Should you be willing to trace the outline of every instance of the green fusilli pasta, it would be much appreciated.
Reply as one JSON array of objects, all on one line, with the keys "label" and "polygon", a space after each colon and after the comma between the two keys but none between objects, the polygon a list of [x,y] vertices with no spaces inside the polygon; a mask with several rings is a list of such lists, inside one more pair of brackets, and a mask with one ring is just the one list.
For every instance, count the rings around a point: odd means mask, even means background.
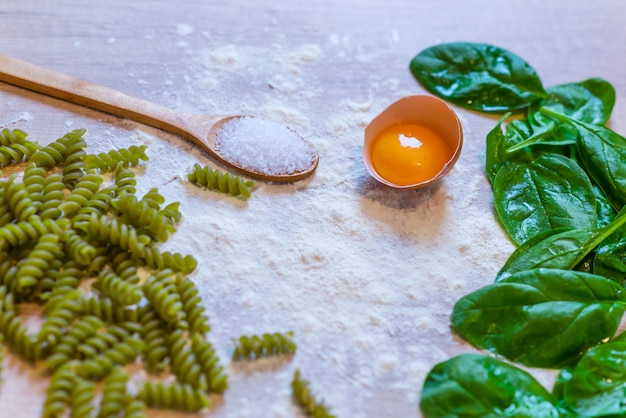
[{"label": "green fusilli pasta", "polygon": [[143,358],[147,370],[152,373],[158,373],[164,370],[169,361],[168,354],[169,354],[168,339],[169,332],[168,325],[149,304],[142,307],[140,314],[140,322],[142,327],[141,334],[142,338],[145,343]]},{"label": "green fusilli pasta", "polygon": [[29,334],[28,330],[15,310],[7,310],[0,313],[0,333],[4,336],[5,342],[12,350],[26,360],[32,363],[36,362],[41,356],[41,347],[37,340],[36,336]]},{"label": "green fusilli pasta", "polygon": [[83,159],[86,154],[85,149],[87,145],[84,140],[81,133],[81,135],[76,135],[68,141],[63,164],[63,182],[69,189],[73,189],[76,184],[83,177],[85,164]]},{"label": "green fusilli pasta", "polygon": [[14,129],[12,130],[7,128],[3,128],[0,132],[0,146],[7,146],[16,143],[21,143],[25,141],[27,137],[27,133],[19,129]]},{"label": "green fusilli pasta", "polygon": [[112,299],[114,303],[122,306],[135,304],[139,302],[143,296],[141,288],[132,283],[125,281],[110,270],[104,269],[98,276],[98,278],[92,286],[106,296]]},{"label": "green fusilli pasta", "polygon": [[156,269],[160,270],[169,269],[175,272],[179,272],[184,274],[188,274],[194,271],[197,266],[197,260],[191,255],[183,255],[179,253],[174,253],[167,251],[161,252],[157,247],[144,247],[144,252],[143,257],[139,257],[143,264],[152,269]]},{"label": "green fusilli pasta", "polygon": [[79,300],[80,292],[76,290],[72,292],[65,294],[63,298],[57,298],[46,304],[44,311],[45,318],[37,338],[40,343],[46,343],[48,348],[56,346],[66,332],[70,327],[74,320],[78,318],[82,312]]},{"label": "green fusilli pasta", "polygon": [[62,137],[42,148],[30,156],[29,162],[34,162],[37,166],[49,169],[62,164],[66,159],[68,151],[68,147],[77,142],[82,141],[82,137],[86,131],[83,129],[78,129],[68,133]]},{"label": "green fusilli pasta", "polygon": [[172,279],[173,271],[166,269],[157,274],[149,277],[143,284],[143,291],[145,296],[154,308],[165,321],[171,324],[175,323],[184,317],[183,305],[178,294],[174,280]]},{"label": "green fusilli pasta", "polygon": [[38,144],[26,140],[27,134],[19,129],[11,130],[4,128],[0,133],[0,167],[16,164],[28,159],[41,148]]},{"label": "green fusilli pasta", "polygon": [[149,243],[150,239],[145,235],[139,235],[134,227],[119,222],[118,220],[107,215],[98,216],[93,212],[88,221],[76,224],[75,227],[88,234],[92,240],[108,242],[130,252],[137,257],[143,257],[145,250],[145,245]]},{"label": "green fusilli pasta", "polygon": [[38,238],[32,251],[20,263],[17,272],[18,287],[22,289],[29,287],[35,286],[39,280],[43,277],[53,260],[57,258],[61,248],[59,241],[59,236],[55,234],[47,233],[42,235]]},{"label": "green fusilli pasta", "polygon": [[47,389],[42,417],[47,418],[59,418],[67,408],[69,406],[73,388],[75,384],[75,379],[74,364],[69,361],[52,374],[50,383]]},{"label": "green fusilli pasta", "polygon": [[296,369],[291,383],[292,393],[294,399],[306,415],[313,418],[335,418],[335,415],[331,414],[327,406],[322,402],[317,400],[315,396],[311,391],[309,382],[302,379],[300,371]]},{"label": "green fusilli pasta", "polygon": [[176,229],[171,218],[160,213],[158,209],[151,207],[144,201],[137,200],[135,196],[122,192],[119,197],[115,202],[115,206],[120,213],[120,220],[134,226],[140,233],[145,233],[155,240],[163,242],[167,240],[170,233],[176,232]]},{"label": "green fusilli pasta", "polygon": [[[22,178],[15,174],[0,182],[0,342],[28,362],[43,360],[51,378],[44,405],[44,417],[144,417],[146,406],[196,411],[209,406],[207,392],[222,393],[228,388],[227,376],[205,334],[210,331],[209,321],[194,282],[185,276],[195,270],[197,262],[193,256],[161,250],[156,245],[169,239],[181,219],[180,202],[167,203],[157,188],[153,188],[140,198],[136,196],[136,177],[131,167],[148,160],[143,146],[92,156],[85,153],[84,129],[72,131],[43,148],[27,140],[24,131],[3,129],[0,133],[0,166],[27,160]],[[177,380],[170,385],[149,382],[141,386],[139,396],[133,397],[125,390],[129,377],[122,367],[139,359],[149,373],[168,373]],[[19,315],[24,302],[41,306],[41,328],[32,334]],[[234,190],[227,175],[217,182],[225,190]],[[106,185],[99,172],[112,171],[112,185]],[[95,381],[104,381],[99,409],[95,401],[99,398]],[[96,157],[106,162],[96,164]]]},{"label": "green fusilli pasta", "polygon": [[35,208],[38,213],[42,204],[44,192],[45,175],[46,173],[45,169],[38,167],[33,163],[29,163],[25,168],[22,180],[23,183],[34,208]]},{"label": "green fusilli pasta", "polygon": [[39,216],[43,219],[55,219],[61,216],[62,212],[59,208],[65,196],[64,190],[65,186],[62,180],[62,175],[58,174],[51,174],[44,179],[44,184],[42,203],[39,209]]},{"label": "green fusilli pasta", "polygon": [[128,148],[116,149],[101,153],[95,154],[90,154],[85,157],[86,170],[97,168],[102,172],[108,172],[113,171],[119,163],[125,168],[137,165],[141,159],[141,161],[148,161],[149,159],[145,152],[148,147],[145,145],[137,146],[133,145]]},{"label": "green fusilli pasta", "polygon": [[118,417],[121,411],[125,408],[127,396],[127,386],[129,378],[120,367],[115,367],[105,379],[102,394],[102,399],[100,404],[100,408],[98,412],[97,418],[111,418]]},{"label": "green fusilli pasta", "polygon": [[205,309],[201,305],[201,299],[198,295],[198,291],[195,285],[190,279],[180,276],[176,278],[175,283],[183,306],[183,310],[185,313],[185,321],[190,332],[202,334],[206,333],[210,331],[210,326],[208,322],[208,317],[205,313]]},{"label": "green fusilli pasta", "polygon": [[206,390],[216,393],[223,393],[228,387],[228,381],[227,376],[223,368],[219,363],[219,359],[211,343],[207,341],[198,334],[192,334],[191,343],[192,350],[204,374],[205,374],[208,386]]},{"label": "green fusilli pasta", "polygon": [[46,360],[46,364],[50,370],[54,371],[74,359],[77,359],[83,355],[78,350],[78,346],[85,341],[94,336],[104,327],[104,323],[100,318],[93,316],[84,316],[76,321],[61,338],[58,344],[55,346],[50,355]]},{"label": "green fusilli pasta", "polygon": [[94,413],[95,409],[94,399],[95,395],[95,383],[76,377],[75,376],[71,392],[70,408],[71,406],[71,418],[79,418],[92,417]]},{"label": "green fusilli pasta", "polygon": [[78,364],[76,371],[82,377],[94,380],[100,380],[106,376],[115,366],[119,366],[127,364],[135,360],[144,349],[144,345],[143,341],[136,337],[127,337],[122,341],[115,344],[101,353]]},{"label": "green fusilli pasta", "polygon": [[189,342],[184,336],[184,330],[178,329],[168,335],[168,341],[170,361],[170,365],[172,372],[178,379],[179,383],[188,384],[194,388],[206,390],[208,386],[207,378],[193,351]]},{"label": "green fusilli pasta", "polygon": [[214,170],[207,166],[202,167],[198,164],[194,164],[192,172],[187,175],[188,181],[199,186],[205,187],[211,190],[220,192],[235,196],[240,196],[244,199],[248,199],[251,195],[251,189],[255,183],[253,180],[245,181],[239,176],[233,176],[229,173],[223,173],[219,170]]},{"label": "green fusilli pasta", "polygon": [[114,182],[117,187],[119,193],[125,192],[129,194],[136,194],[136,184],[135,173],[131,170],[127,168],[124,168],[123,164],[119,163],[114,170],[113,175]]},{"label": "green fusilli pasta", "polygon": [[285,334],[281,333],[265,333],[261,335],[242,336],[235,340],[233,340],[235,347],[233,354],[233,360],[248,359],[256,359],[267,356],[295,354],[296,348],[296,344],[292,341],[293,332],[289,332]]},{"label": "green fusilli pasta", "polygon": [[185,411],[199,411],[208,407],[211,405],[210,399],[203,390],[195,389],[189,385],[177,383],[173,383],[168,385],[161,382],[156,383],[149,381],[141,385],[138,397],[145,402],[148,407],[169,409]]},{"label": "green fusilli pasta", "polygon": [[34,205],[23,183],[16,183],[16,175],[12,175],[6,183],[6,186],[4,190],[4,197],[8,203],[9,207],[14,215],[15,219],[19,221],[25,221],[37,213],[37,209]]},{"label": "green fusilli pasta", "polygon": [[94,173],[87,173],[77,180],[73,189],[71,192],[58,207],[62,211],[66,217],[70,218],[83,207],[87,204],[87,203],[98,191],[103,181],[102,177]]},{"label": "green fusilli pasta", "polygon": [[83,313],[87,315],[94,315],[108,323],[116,323],[126,321],[130,321],[137,322],[138,316],[137,311],[137,307],[133,305],[129,306],[118,306],[109,298],[100,296],[96,294],[92,294],[91,296],[82,298]]}]

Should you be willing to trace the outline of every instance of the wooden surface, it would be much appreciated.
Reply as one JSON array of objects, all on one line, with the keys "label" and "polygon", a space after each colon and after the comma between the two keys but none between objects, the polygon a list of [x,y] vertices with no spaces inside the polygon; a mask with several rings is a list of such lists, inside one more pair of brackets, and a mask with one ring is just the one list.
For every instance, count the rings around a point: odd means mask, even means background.
[{"label": "wooden surface", "polygon": [[[366,0],[362,1],[210,0],[108,0],[104,1],[30,0],[1,2],[0,9],[0,52],[178,110],[207,114],[244,113],[264,109],[294,123],[320,150],[320,173],[316,180],[271,192],[281,199],[306,188],[314,190],[323,179],[325,189],[346,185],[347,190],[359,189],[356,180],[368,177],[359,162],[362,131],[368,120],[397,98],[424,92],[408,71],[408,62],[417,52],[436,43],[454,41],[486,42],[511,50],[533,65],[547,86],[598,77],[608,79],[616,88],[618,99],[609,125],[618,132],[626,133],[626,1],[542,0],[518,1],[466,0]],[[404,306],[362,304],[355,312],[389,314],[388,340],[367,340],[367,327],[375,327],[375,319],[313,327],[296,358],[323,397],[342,418],[418,417],[419,391],[425,374],[434,363],[470,349],[454,338],[445,327],[447,311],[459,295],[475,289],[479,281],[463,282],[474,274],[466,269],[449,267],[461,277],[457,288],[441,290],[441,341],[433,346],[420,342],[421,307],[407,298]],[[75,127],[86,127],[99,150],[143,140],[125,121],[0,83],[0,127],[20,128],[45,144]],[[265,371],[233,374],[230,391],[206,417],[302,417],[289,402],[289,387],[276,390],[272,369],[284,380],[289,373],[281,372],[281,365],[265,364]],[[0,416],[37,417],[46,380],[42,372],[7,356],[0,399]],[[484,137],[497,119],[459,109],[465,132],[464,161],[482,162]],[[221,323],[215,312],[215,339],[226,345],[231,333],[224,324],[230,318],[256,330],[255,324],[291,314],[278,306],[246,311],[245,304]],[[400,232],[408,220],[397,210],[420,207],[417,196],[412,204],[399,198],[382,213],[376,204],[362,207],[365,223],[386,223]],[[359,353],[361,352],[399,353],[397,359],[424,356],[422,369],[403,371],[405,361],[385,363],[385,367],[374,367]],[[150,134],[208,164],[210,157],[197,152],[182,139],[149,130]],[[360,118],[345,124],[347,133],[335,118],[339,103],[361,112]],[[238,248],[226,248],[220,252],[224,271],[236,270]],[[276,226],[277,239],[298,233],[298,225]],[[329,211],[319,208],[319,225],[342,214]],[[329,295],[310,311],[336,309]],[[349,346],[351,329],[360,328],[361,345]],[[348,166],[337,178],[324,167]],[[152,411],[150,417],[180,416],[173,413]],[[204,301],[225,309],[227,299]],[[292,65],[290,52],[300,52],[298,65]],[[286,203],[295,217],[300,202]],[[484,206],[489,212],[488,189],[484,183]],[[259,77],[255,77],[255,64],[242,58],[256,58]],[[491,243],[475,242],[468,247],[488,247]],[[171,180],[164,174],[156,179],[163,185]],[[339,161],[335,146],[347,150]],[[200,292],[207,297],[212,294],[210,284]],[[386,367],[391,370],[382,378],[375,375]],[[392,284],[394,277],[372,278]],[[317,353],[307,357],[307,342]],[[197,280],[202,282],[208,271],[198,273]],[[269,265],[280,275],[281,265]],[[375,188],[366,183],[364,195]],[[328,275],[324,273],[309,280],[321,280]],[[209,263],[210,255],[197,254]],[[371,379],[355,378],[370,373]],[[203,76],[214,71],[219,77]],[[423,216],[413,210],[410,217]],[[231,284],[238,296],[241,289]],[[398,232],[398,240],[408,239]],[[349,236],[351,225],[344,225]]]}]

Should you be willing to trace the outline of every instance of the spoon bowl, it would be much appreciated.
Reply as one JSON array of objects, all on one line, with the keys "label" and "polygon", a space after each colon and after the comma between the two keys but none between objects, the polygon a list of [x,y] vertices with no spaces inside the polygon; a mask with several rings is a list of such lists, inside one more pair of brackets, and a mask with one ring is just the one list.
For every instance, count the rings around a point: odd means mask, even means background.
[{"label": "spoon bowl", "polygon": [[231,119],[243,117],[243,115],[200,115],[187,113],[168,108],[145,100],[130,96],[115,90],[47,69],[4,55],[0,54],[0,81],[100,111],[131,120],[176,134],[192,142],[224,164],[257,179],[279,182],[288,182],[300,180],[312,174],[318,166],[319,156],[313,144],[298,134],[300,139],[306,144],[312,157],[310,163],[306,168],[296,171],[276,174],[249,167],[245,167],[224,157],[216,146],[216,138],[221,127]]}]

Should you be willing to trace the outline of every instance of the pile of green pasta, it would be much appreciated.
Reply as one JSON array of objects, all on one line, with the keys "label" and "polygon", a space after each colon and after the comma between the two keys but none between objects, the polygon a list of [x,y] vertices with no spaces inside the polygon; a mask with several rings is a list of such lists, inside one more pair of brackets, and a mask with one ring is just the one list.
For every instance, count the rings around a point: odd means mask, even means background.
[{"label": "pile of green pasta", "polygon": [[[83,129],[75,130],[44,147],[27,139],[25,131],[4,129],[0,133],[0,167],[22,172],[0,181],[0,339],[15,355],[32,364],[44,364],[51,378],[42,412],[44,417],[63,417],[69,411],[72,417],[144,417],[146,408],[164,408],[196,412],[211,406],[210,394],[227,390],[227,376],[207,336],[210,326],[195,285],[188,277],[198,264],[192,256],[158,250],[174,231],[181,218],[178,202],[167,204],[157,189],[151,189],[142,197],[137,196],[133,167],[148,159],[145,144],[98,154],[87,154]],[[296,349],[291,332],[238,337],[234,342],[233,360],[254,359],[272,355],[292,355]],[[255,182],[196,165],[187,178],[191,183],[246,200]],[[331,417],[324,405],[317,401],[296,369],[292,386],[295,400],[309,416]],[[41,307],[41,326],[35,333],[25,325],[21,316],[25,305]],[[142,367],[150,376],[134,388],[129,383],[131,373]],[[110,173],[110,181],[105,182],[105,173]]]}]

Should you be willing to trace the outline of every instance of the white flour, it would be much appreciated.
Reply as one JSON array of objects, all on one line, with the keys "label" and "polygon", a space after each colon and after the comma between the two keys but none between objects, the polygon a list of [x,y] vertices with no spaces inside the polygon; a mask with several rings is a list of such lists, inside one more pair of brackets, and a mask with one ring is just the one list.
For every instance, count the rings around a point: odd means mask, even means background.
[{"label": "white flour", "polygon": [[[291,401],[289,383],[297,366],[316,394],[340,417],[418,417],[419,392],[425,377],[434,364],[472,349],[449,332],[449,316],[453,305],[461,296],[491,282],[513,248],[494,218],[490,188],[483,171],[485,136],[495,120],[459,110],[465,134],[464,149],[455,167],[441,183],[427,189],[407,191],[389,189],[370,178],[360,159],[364,126],[385,107],[404,95],[424,93],[405,68],[410,56],[397,56],[377,46],[361,46],[345,34],[327,34],[315,43],[298,44],[275,33],[275,43],[255,47],[250,39],[216,45],[203,30],[181,22],[173,28],[189,58],[184,87],[167,82],[165,88],[130,76],[128,81],[139,83],[155,101],[165,97],[172,107],[200,113],[258,113],[298,130],[317,146],[321,160],[315,176],[297,183],[277,185],[259,182],[248,202],[196,188],[184,180],[193,163],[220,166],[179,137],[107,118],[91,127],[86,136],[93,152],[138,143],[147,143],[150,160],[139,172],[138,195],[157,186],[170,202],[180,200],[183,222],[164,248],[194,255],[200,263],[192,278],[197,283],[214,327],[209,335],[230,375],[230,388],[209,417],[266,417],[294,417],[297,411]],[[269,360],[240,365],[230,364],[231,339],[243,334],[294,331],[299,350],[290,362]],[[12,385],[5,384],[0,400],[0,415],[7,411],[7,395],[29,390],[34,376],[15,361],[8,366]],[[28,131],[29,125],[39,123],[36,113],[31,117],[0,121]],[[83,121],[66,113],[67,126],[82,126]],[[357,90],[343,90],[342,80],[348,76]],[[392,31],[384,42],[396,42],[399,35]],[[538,374],[543,383],[550,384],[551,374]],[[176,416],[168,412],[155,412],[153,416]],[[33,389],[42,395],[42,384]],[[8,105],[14,115],[21,111]]]}]

